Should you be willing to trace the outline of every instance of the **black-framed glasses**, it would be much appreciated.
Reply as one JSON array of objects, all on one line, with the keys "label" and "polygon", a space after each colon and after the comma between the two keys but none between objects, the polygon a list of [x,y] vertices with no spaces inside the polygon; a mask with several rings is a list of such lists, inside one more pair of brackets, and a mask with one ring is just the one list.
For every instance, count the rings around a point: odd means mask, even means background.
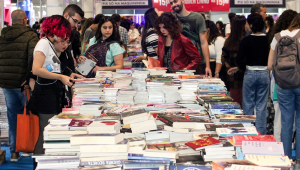
[{"label": "black-framed glasses", "polygon": [[77,25],[80,25],[80,23],[76,18],[75,20],[72,16],[68,15],[72,18],[73,22]]}]

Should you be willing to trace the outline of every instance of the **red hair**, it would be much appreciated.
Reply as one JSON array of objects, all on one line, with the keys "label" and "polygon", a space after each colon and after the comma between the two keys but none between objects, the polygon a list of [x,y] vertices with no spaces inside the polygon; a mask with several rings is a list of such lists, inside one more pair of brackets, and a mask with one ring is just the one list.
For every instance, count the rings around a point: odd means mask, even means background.
[{"label": "red hair", "polygon": [[41,38],[44,37],[49,36],[47,37],[52,37],[56,36],[62,39],[66,39],[70,38],[71,32],[71,27],[69,22],[62,16],[58,15],[54,15],[50,17],[48,17],[43,21],[41,33]]}]

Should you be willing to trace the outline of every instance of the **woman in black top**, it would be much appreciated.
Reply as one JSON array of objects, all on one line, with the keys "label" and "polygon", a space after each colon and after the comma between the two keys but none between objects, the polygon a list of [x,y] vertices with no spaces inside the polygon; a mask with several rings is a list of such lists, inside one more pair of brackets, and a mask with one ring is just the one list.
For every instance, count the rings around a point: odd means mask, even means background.
[{"label": "woman in black top", "polygon": [[252,34],[244,38],[241,42],[240,47],[238,52],[237,61],[238,67],[233,68],[228,71],[229,73],[233,73],[239,69],[246,70],[245,72],[243,86],[243,110],[244,114],[249,115],[254,115],[254,109],[256,106],[256,127],[259,132],[263,135],[267,133],[266,129],[267,103],[269,91],[270,78],[269,77],[269,72],[267,68],[268,58],[270,48],[269,47],[268,38],[262,31],[265,25],[264,21],[261,15],[257,14],[252,14],[248,16],[247,20],[252,31]]}]

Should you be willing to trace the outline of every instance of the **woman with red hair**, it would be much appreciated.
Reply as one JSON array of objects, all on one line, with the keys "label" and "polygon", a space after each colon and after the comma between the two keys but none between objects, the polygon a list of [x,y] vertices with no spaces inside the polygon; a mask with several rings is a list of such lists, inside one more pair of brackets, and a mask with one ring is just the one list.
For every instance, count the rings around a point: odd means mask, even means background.
[{"label": "woman with red hair", "polygon": [[[71,72],[73,71],[66,66],[66,64],[61,62],[59,58],[69,45],[70,44],[69,40],[71,33],[71,28],[70,24],[64,17],[57,15],[53,15],[53,16],[46,18],[43,24],[41,35],[41,38],[34,49],[34,53],[32,69],[33,74],[37,76],[37,78],[32,95],[27,107],[35,114],[39,115],[40,131],[39,138],[34,151],[35,154],[44,154],[43,145],[43,135],[44,127],[48,124],[48,120],[55,115],[59,114],[66,103],[65,96],[65,85],[70,87],[73,85],[73,81],[75,77],[83,77],[77,74]],[[61,66],[65,66],[64,68]]]}]

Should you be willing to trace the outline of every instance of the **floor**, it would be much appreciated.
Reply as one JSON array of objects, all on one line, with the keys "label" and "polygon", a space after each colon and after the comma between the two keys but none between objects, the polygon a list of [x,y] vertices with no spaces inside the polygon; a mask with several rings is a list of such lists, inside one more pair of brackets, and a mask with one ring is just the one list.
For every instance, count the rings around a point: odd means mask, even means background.
[{"label": "floor", "polygon": [[1,150],[6,150],[6,160],[8,160],[1,165],[0,166],[0,170],[32,170],[33,168],[33,159],[30,157],[21,157],[19,161],[14,163],[13,163],[9,161],[10,159],[11,154],[10,153],[9,147],[5,147],[1,146]]}]

